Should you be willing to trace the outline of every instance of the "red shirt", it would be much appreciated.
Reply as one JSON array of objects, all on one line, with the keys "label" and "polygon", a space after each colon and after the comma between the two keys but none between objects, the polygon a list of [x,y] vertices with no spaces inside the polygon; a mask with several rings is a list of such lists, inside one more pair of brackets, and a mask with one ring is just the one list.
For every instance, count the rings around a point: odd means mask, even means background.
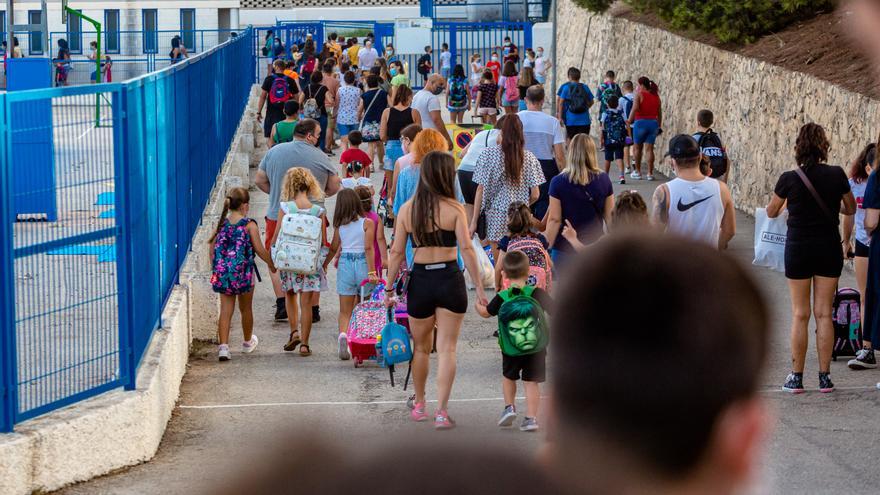
[{"label": "red shirt", "polygon": [[[364,166],[363,173],[364,177],[369,177],[370,168],[372,161],[368,154],[358,148],[350,148],[342,153],[340,157],[340,164],[345,165],[355,161],[359,162]],[[345,177],[351,177],[347,170],[343,170]]]},{"label": "red shirt", "polygon": [[634,116],[634,120],[652,119],[656,120],[659,116],[660,106],[660,97],[648,91],[640,90],[641,100],[638,110]]},{"label": "red shirt", "polygon": [[499,75],[501,67],[500,62],[496,61],[491,61],[486,63],[486,67],[492,72],[495,82],[497,83],[499,79]]}]

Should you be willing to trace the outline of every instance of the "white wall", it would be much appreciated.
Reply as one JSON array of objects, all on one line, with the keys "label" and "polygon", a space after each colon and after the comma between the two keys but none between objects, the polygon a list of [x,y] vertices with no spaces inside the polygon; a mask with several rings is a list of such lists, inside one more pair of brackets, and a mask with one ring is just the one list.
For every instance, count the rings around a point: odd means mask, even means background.
[{"label": "white wall", "polygon": [[384,7],[356,7],[334,8],[308,8],[286,9],[240,9],[240,25],[245,26],[251,24],[255,26],[265,26],[274,25],[277,20],[344,20],[361,21],[365,20],[384,21],[392,21],[397,18],[419,17],[419,6],[408,6],[391,9]]}]

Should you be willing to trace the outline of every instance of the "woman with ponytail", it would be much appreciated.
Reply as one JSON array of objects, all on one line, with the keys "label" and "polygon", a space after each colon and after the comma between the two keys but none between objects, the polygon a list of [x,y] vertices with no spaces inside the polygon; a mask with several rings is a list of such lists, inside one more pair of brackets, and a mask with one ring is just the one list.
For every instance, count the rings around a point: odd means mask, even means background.
[{"label": "woman with ponytail", "polygon": [[244,340],[241,350],[245,353],[253,352],[258,343],[258,338],[253,332],[253,318],[252,307],[254,283],[255,254],[266,262],[271,272],[276,271],[269,254],[261,242],[259,229],[255,221],[247,216],[249,209],[249,194],[246,188],[236,187],[229,190],[225,199],[223,211],[214,234],[209,241],[212,270],[211,284],[214,291],[220,294],[220,314],[218,320],[219,351],[219,361],[228,361],[230,357],[228,344],[231,322],[237,298],[240,307]]},{"label": "woman with ponytail", "polygon": [[[789,213],[784,259],[792,305],[791,339],[792,369],[783,386],[784,391],[792,393],[804,393],[803,374],[808,343],[808,328],[811,312],[817,322],[816,339],[819,366],[818,383],[820,392],[833,392],[834,386],[830,376],[830,364],[834,338],[832,315],[832,304],[842,270],[844,253],[839,228],[839,216],[855,214],[856,206],[847,176],[842,167],[826,165],[830,144],[823,127],[810,122],[801,128],[795,146],[796,168],[781,174],[766,210],[769,218],[776,218],[786,206]],[[811,295],[814,302],[811,308]]]},{"label": "woman with ponytail", "polygon": [[662,133],[662,105],[657,84],[644,75],[638,79],[637,91],[627,123],[631,126],[634,149],[634,158],[635,162],[630,178],[637,180],[641,179],[641,166],[643,153],[647,156],[648,168],[646,180],[654,181],[653,175],[655,158],[654,147],[657,136]]}]

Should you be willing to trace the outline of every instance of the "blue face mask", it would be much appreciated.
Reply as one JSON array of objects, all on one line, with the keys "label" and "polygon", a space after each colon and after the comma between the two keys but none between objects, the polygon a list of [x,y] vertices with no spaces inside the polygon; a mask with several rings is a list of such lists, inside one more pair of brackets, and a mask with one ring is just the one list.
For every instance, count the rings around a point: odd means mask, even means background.
[{"label": "blue face mask", "polygon": [[392,76],[396,76],[398,72],[396,68],[391,68],[390,71],[389,71]]}]

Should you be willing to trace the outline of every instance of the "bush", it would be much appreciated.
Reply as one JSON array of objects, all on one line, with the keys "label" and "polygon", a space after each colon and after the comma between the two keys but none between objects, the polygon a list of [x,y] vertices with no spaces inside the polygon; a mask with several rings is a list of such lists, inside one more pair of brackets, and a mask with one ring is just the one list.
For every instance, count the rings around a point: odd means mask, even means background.
[{"label": "bush", "polygon": [[[712,34],[721,42],[750,42],[765,34],[780,30],[800,20],[812,17],[818,12],[832,8],[835,0],[623,0],[638,11],[654,13],[666,21],[675,29],[695,29]],[[605,0],[573,0],[580,6],[594,12],[605,12],[613,2]]]}]

